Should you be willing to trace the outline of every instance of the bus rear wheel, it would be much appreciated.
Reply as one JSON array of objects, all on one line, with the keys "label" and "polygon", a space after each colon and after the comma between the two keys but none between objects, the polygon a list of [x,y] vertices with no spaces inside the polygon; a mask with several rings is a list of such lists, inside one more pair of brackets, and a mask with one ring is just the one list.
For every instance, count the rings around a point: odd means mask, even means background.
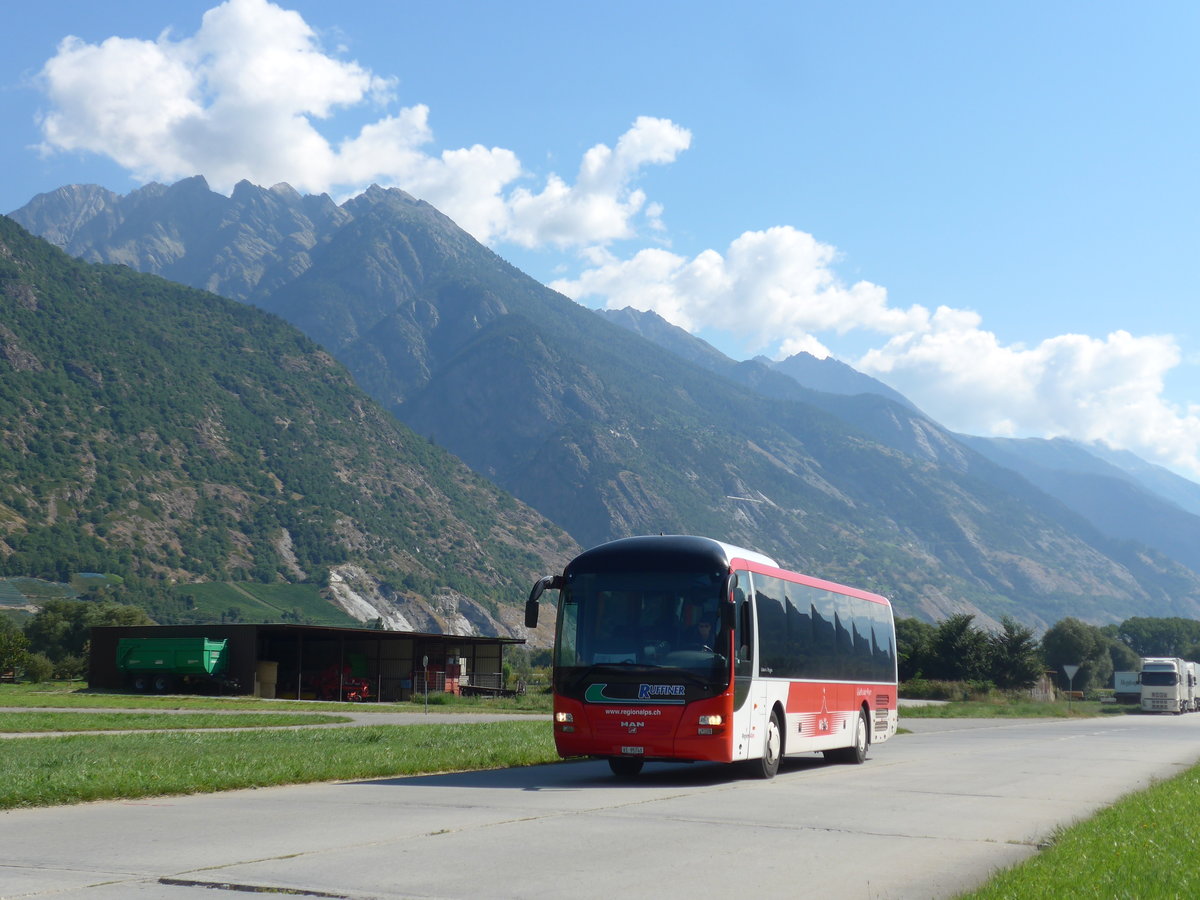
[{"label": "bus rear wheel", "polygon": [[633,777],[639,774],[645,762],[641,759],[629,757],[613,757],[608,760],[609,765],[612,772],[615,776],[626,778]]},{"label": "bus rear wheel", "polygon": [[869,744],[869,728],[866,711],[861,710],[856,722],[852,746],[823,752],[827,759],[850,764],[860,764],[866,761]]}]

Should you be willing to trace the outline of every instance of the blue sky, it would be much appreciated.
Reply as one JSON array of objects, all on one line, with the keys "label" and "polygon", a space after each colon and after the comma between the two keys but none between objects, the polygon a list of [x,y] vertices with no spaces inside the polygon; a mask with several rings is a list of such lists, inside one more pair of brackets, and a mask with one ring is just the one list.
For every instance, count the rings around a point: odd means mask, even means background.
[{"label": "blue sky", "polygon": [[1102,440],[1195,477],[1200,476],[1200,332],[1196,254],[1200,6],[1189,3],[755,3],[745,9],[709,2],[317,3],[47,0],[10,17],[0,37],[0,112],[7,127],[0,148],[0,212],[66,183],[95,182],[119,192],[200,172],[219,191],[241,178],[348,197],[372,182],[399,186],[434,203],[508,260],[585,304],[650,307],[735,356],[828,353],[893,385],[945,425],[969,433]]}]

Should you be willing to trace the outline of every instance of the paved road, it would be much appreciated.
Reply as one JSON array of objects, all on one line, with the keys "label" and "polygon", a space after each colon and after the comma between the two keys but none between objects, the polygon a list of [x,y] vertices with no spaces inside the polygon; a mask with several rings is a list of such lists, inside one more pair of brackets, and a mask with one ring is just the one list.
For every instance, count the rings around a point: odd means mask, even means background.
[{"label": "paved road", "polygon": [[44,896],[97,900],[219,897],[212,887],[288,890],[310,896],[402,898],[684,898],[734,896],[884,900],[949,897],[986,879],[991,871],[1029,857],[1056,826],[1084,817],[1123,794],[1177,772],[1200,759],[1200,715],[1180,717],[1132,716],[1071,721],[904,720],[915,731],[874,749],[864,766],[828,765],[816,758],[786,762],[773,782],[742,778],[719,766],[650,765],[635,781],[617,782],[602,763],[578,762],[503,771],[327,784],[0,813],[0,897]]}]

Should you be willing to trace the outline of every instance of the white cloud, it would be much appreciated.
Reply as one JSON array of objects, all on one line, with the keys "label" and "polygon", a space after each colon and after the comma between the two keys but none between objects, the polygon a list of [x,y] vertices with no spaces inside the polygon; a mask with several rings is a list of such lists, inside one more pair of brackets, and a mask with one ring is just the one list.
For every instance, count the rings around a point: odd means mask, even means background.
[{"label": "white cloud", "polygon": [[42,73],[56,110],[41,117],[47,148],[103,153],[142,179],[152,178],[165,171],[178,171],[188,164],[167,137],[183,123],[201,116],[196,80],[185,62],[156,43],[111,38],[96,47],[69,36],[61,42],[56,56],[47,63]]},{"label": "white cloud", "polygon": [[1052,337],[1031,348],[1001,344],[993,333],[983,330],[978,314],[942,307],[934,313],[928,329],[893,336],[883,347],[869,351],[854,364],[862,371],[877,375],[918,403],[926,412],[947,426],[966,433],[1050,437],[1067,436],[1084,441],[1098,441],[1129,450],[1172,467],[1200,475],[1200,408],[1180,409],[1164,400],[1164,376],[1181,361],[1181,352],[1172,336],[1135,336],[1119,330],[1102,339],[1073,334]]},{"label": "white cloud", "polygon": [[716,329],[737,335],[747,352],[774,351],[788,353],[822,346],[815,334],[823,331],[841,335],[855,328],[890,334],[925,326],[929,313],[919,305],[903,311],[889,306],[885,289],[865,281],[845,286],[831,267],[836,258],[835,249],[792,227],[777,227],[762,231],[745,233],[732,242],[724,255],[710,249],[688,259],[661,249],[643,250],[627,261],[610,261],[584,272],[579,278],[556,281],[552,286],[575,299],[600,298],[608,308],[632,307],[654,311],[687,330]]},{"label": "white cloud", "polygon": [[228,193],[242,178],[267,186],[284,180],[303,192],[357,193],[372,182],[400,187],[432,203],[483,242],[508,241],[530,247],[593,248],[635,235],[639,223],[660,230],[662,209],[633,184],[645,166],[671,162],[690,144],[690,133],[666,119],[639,117],[613,148],[599,143],[585,153],[574,185],[552,174],[540,191],[509,187],[526,174],[513,151],[480,145],[431,153],[425,149],[433,140],[428,107],[418,104],[364,125],[357,134],[330,140],[318,127],[338,109],[391,102],[396,79],[379,77],[362,66],[327,54],[302,16],[264,0],[228,0],[205,13],[196,35],[176,40],[166,32],[154,41],[111,38],[96,46],[68,36],[40,73],[52,109],[42,117],[43,151],[89,152],[109,156],[142,181],[168,181],[202,173],[214,189]]},{"label": "white cloud", "polygon": [[176,41],[164,32],[156,41],[111,38],[96,46],[68,36],[40,73],[53,109],[41,119],[46,149],[87,151],[109,156],[142,180],[172,180],[201,173],[218,189],[227,190],[243,178],[267,184],[286,179],[302,190],[322,190],[330,186],[337,158],[311,121],[329,116],[334,109],[386,95],[391,85],[354,63],[341,62],[321,53],[313,32],[298,15],[262,0],[231,0],[206,12],[196,36]]},{"label": "white cloud", "polygon": [[885,340],[851,364],[900,390],[943,425],[965,433],[1045,437],[1068,436],[1084,441],[1101,441],[1173,467],[1200,475],[1200,407],[1179,410],[1164,400],[1164,378],[1182,360],[1178,346],[1170,336],[1134,336],[1121,330],[1101,339],[1076,334],[1052,337],[1031,348],[1002,344],[974,311],[941,307],[932,313],[918,305],[905,310],[889,306],[886,290],[867,281],[846,285],[835,275],[836,249],[790,227],[743,234],[722,254],[710,249],[689,259],[661,249],[646,249],[626,260],[603,258],[577,278],[559,280],[550,286],[577,299],[588,299],[611,308],[631,307],[654,311],[688,331],[736,335],[745,354],[766,351],[780,357],[804,351],[819,357],[830,355],[828,346],[852,330]]},{"label": "white cloud", "polygon": [[599,144],[588,150],[584,156],[575,184],[571,186],[553,174],[540,194],[522,188],[514,191],[510,201],[512,220],[504,239],[529,247],[551,244],[560,247],[580,247],[634,237],[633,219],[645,208],[648,221],[652,228],[661,228],[662,207],[655,203],[647,207],[645,193],[630,186],[644,165],[670,163],[690,145],[691,133],[667,120],[640,116],[634,124],[618,141],[615,149]]}]

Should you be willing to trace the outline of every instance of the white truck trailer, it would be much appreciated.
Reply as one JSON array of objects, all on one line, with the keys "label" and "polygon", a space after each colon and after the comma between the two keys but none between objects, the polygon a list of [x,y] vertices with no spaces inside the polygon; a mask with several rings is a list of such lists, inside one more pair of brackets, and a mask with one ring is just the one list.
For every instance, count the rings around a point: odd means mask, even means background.
[{"label": "white truck trailer", "polygon": [[1129,703],[1141,703],[1141,688],[1138,671],[1116,671],[1113,679],[1114,697],[1118,702]]},{"label": "white truck trailer", "polygon": [[1142,658],[1142,667],[1139,679],[1141,686],[1141,709],[1146,712],[1167,712],[1177,714],[1197,709],[1197,675],[1196,664],[1179,658],[1154,658]]}]

